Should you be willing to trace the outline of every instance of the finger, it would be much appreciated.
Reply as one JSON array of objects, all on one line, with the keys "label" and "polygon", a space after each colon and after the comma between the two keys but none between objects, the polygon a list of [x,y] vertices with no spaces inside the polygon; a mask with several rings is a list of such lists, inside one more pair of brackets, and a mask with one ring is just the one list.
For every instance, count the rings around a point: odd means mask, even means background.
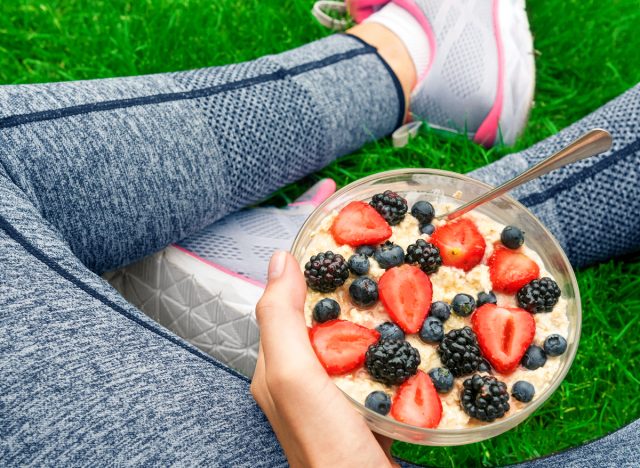
[{"label": "finger", "polygon": [[296,261],[291,255],[282,251],[274,253],[269,266],[269,279],[264,293],[257,306],[256,315],[260,329],[261,343],[263,347],[265,362],[268,374],[272,363],[279,368],[290,366],[297,368],[304,365],[310,365],[314,368],[319,365],[310,345],[307,328],[304,317],[304,305],[306,293],[306,286],[304,278]]}]

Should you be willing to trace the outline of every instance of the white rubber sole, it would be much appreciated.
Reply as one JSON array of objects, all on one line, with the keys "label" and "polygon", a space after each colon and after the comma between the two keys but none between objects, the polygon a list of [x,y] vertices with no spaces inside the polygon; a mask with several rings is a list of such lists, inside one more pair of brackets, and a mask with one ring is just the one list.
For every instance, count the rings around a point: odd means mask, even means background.
[{"label": "white rubber sole", "polygon": [[259,342],[259,334],[255,316],[255,306],[264,291],[260,287],[225,273],[170,245],[164,250],[117,271],[103,275],[123,297],[150,317],[174,333],[220,361],[249,377],[253,375],[257,358]]}]

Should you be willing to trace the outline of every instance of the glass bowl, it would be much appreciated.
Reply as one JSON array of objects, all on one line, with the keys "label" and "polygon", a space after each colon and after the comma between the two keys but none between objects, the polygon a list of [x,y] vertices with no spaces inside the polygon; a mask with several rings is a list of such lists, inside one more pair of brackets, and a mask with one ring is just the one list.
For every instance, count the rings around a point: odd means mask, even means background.
[{"label": "glass bowl", "polygon": [[[569,323],[568,349],[559,357],[562,361],[557,371],[539,397],[518,412],[488,424],[460,429],[426,429],[408,425],[371,411],[345,393],[347,397],[364,417],[373,431],[397,440],[423,445],[446,446],[467,444],[484,440],[498,435],[521,423],[545,402],[559,386],[566,375],[574,359],[578,347],[581,325],[581,305],[577,283],[572,267],[558,243],[546,228],[522,205],[508,196],[502,196],[477,208],[476,211],[488,216],[501,224],[518,226],[527,233],[527,246],[539,254],[547,270],[557,282],[561,289],[563,298],[567,300],[567,312]],[[468,201],[493,188],[488,185],[457,173],[431,169],[401,169],[376,174],[353,182],[331,196],[312,213],[297,235],[291,251],[300,264],[304,264],[312,253],[307,252],[311,234],[327,216],[354,200],[368,201],[375,194],[389,189],[404,195],[409,192],[421,192],[421,198],[434,202],[450,201],[460,204]],[[452,197],[457,192],[461,192],[461,198]]]}]

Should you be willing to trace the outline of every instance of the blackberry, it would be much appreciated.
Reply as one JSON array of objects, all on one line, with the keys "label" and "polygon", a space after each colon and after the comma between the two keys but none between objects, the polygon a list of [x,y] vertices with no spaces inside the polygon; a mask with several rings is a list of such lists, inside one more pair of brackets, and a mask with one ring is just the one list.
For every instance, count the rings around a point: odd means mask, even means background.
[{"label": "blackberry", "polygon": [[437,349],[439,355],[443,365],[449,369],[456,378],[465,375],[470,374],[476,371],[481,362],[482,358],[476,336],[470,327],[463,327],[465,328],[452,330],[446,334]]},{"label": "blackberry", "polygon": [[405,255],[402,247],[387,240],[385,243],[380,245],[376,250],[374,254],[375,259],[381,268],[386,269],[401,265],[403,263]]},{"label": "blackberry", "polygon": [[439,249],[434,245],[425,241],[422,239],[418,239],[415,243],[408,246],[406,255],[405,256],[405,263],[414,264],[418,264],[422,271],[428,274],[435,273],[442,264],[442,260]]},{"label": "blackberry", "polygon": [[488,361],[486,359],[482,358],[479,363],[477,371],[481,372],[492,373],[492,368]]},{"label": "blackberry", "polygon": [[435,210],[432,204],[427,201],[421,200],[415,203],[412,207],[411,212],[412,216],[416,218],[419,222],[422,225],[431,223],[435,215]]},{"label": "blackberry", "polygon": [[560,289],[557,284],[553,279],[546,277],[539,279],[533,280],[521,288],[517,293],[517,301],[520,307],[532,313],[551,312],[558,301],[561,294]]},{"label": "blackberry", "polygon": [[311,257],[305,266],[304,275],[308,286],[312,289],[316,291],[325,293],[334,291],[338,287],[344,284],[349,276],[348,264],[342,255],[328,251],[323,253],[319,253]]},{"label": "blackberry", "polygon": [[420,362],[420,356],[418,350],[414,348],[406,341],[382,339],[376,343],[370,346],[367,351],[365,357],[365,367],[373,379],[382,383],[391,385],[400,384],[416,373]]},{"label": "blackberry", "polygon": [[470,416],[479,420],[487,422],[491,422],[498,418],[502,418],[510,408],[506,383],[497,380],[494,376],[481,376],[476,374],[464,381],[461,396],[461,404],[464,411]]},{"label": "blackberry", "polygon": [[510,249],[517,249],[524,244],[524,233],[518,228],[514,226],[506,226],[503,230],[501,234],[501,241],[503,245]]},{"label": "blackberry", "polygon": [[385,193],[373,195],[370,205],[375,208],[390,225],[397,225],[404,219],[408,208],[406,200],[398,194],[388,189]]}]

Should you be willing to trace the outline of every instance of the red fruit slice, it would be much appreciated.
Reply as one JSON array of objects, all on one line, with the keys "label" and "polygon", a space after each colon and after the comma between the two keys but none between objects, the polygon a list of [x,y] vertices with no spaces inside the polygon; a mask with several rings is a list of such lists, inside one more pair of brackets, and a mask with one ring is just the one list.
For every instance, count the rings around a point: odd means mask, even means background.
[{"label": "red fruit slice", "polygon": [[380,300],[391,318],[396,323],[407,333],[417,333],[429,311],[432,299],[432,286],[429,277],[418,267],[406,264],[399,267],[392,268],[386,271],[379,280],[378,287]]},{"label": "red fruit slice", "polygon": [[309,332],[310,340],[316,355],[328,374],[335,375],[346,373],[360,367],[365,362],[365,354],[369,347],[379,339],[380,335],[377,331],[361,326],[349,321],[341,320],[332,320],[313,326]]},{"label": "red fruit slice", "polygon": [[335,241],[339,244],[347,244],[351,246],[370,245],[378,244],[389,238],[392,234],[391,228],[387,222],[375,209],[365,202],[359,201],[353,201],[343,208],[335,219],[331,227],[331,233]]},{"label": "red fruit slice", "polygon": [[473,329],[477,336],[479,345],[483,355],[497,371],[505,374],[513,372],[517,367],[527,349],[533,340],[536,328],[532,314],[520,308],[499,307],[493,304],[485,304],[476,310],[471,319]]},{"label": "red fruit slice", "polygon": [[442,406],[440,398],[429,376],[422,371],[418,371],[417,374],[411,377],[400,386],[392,402],[391,412],[391,416],[398,421],[411,425],[426,428],[433,428],[437,427],[441,419],[442,413]]},{"label": "red fruit slice", "polygon": [[539,266],[531,259],[519,251],[506,248],[496,243],[494,252],[488,262],[490,277],[493,286],[493,290],[505,293],[514,294],[525,285],[531,281],[538,278],[540,273]]},{"label": "red fruit slice", "polygon": [[439,248],[441,257],[444,265],[455,267],[468,271],[481,262],[484,255],[486,244],[483,237],[474,223],[470,220],[466,218],[460,218],[437,228],[430,238],[430,242]]}]

